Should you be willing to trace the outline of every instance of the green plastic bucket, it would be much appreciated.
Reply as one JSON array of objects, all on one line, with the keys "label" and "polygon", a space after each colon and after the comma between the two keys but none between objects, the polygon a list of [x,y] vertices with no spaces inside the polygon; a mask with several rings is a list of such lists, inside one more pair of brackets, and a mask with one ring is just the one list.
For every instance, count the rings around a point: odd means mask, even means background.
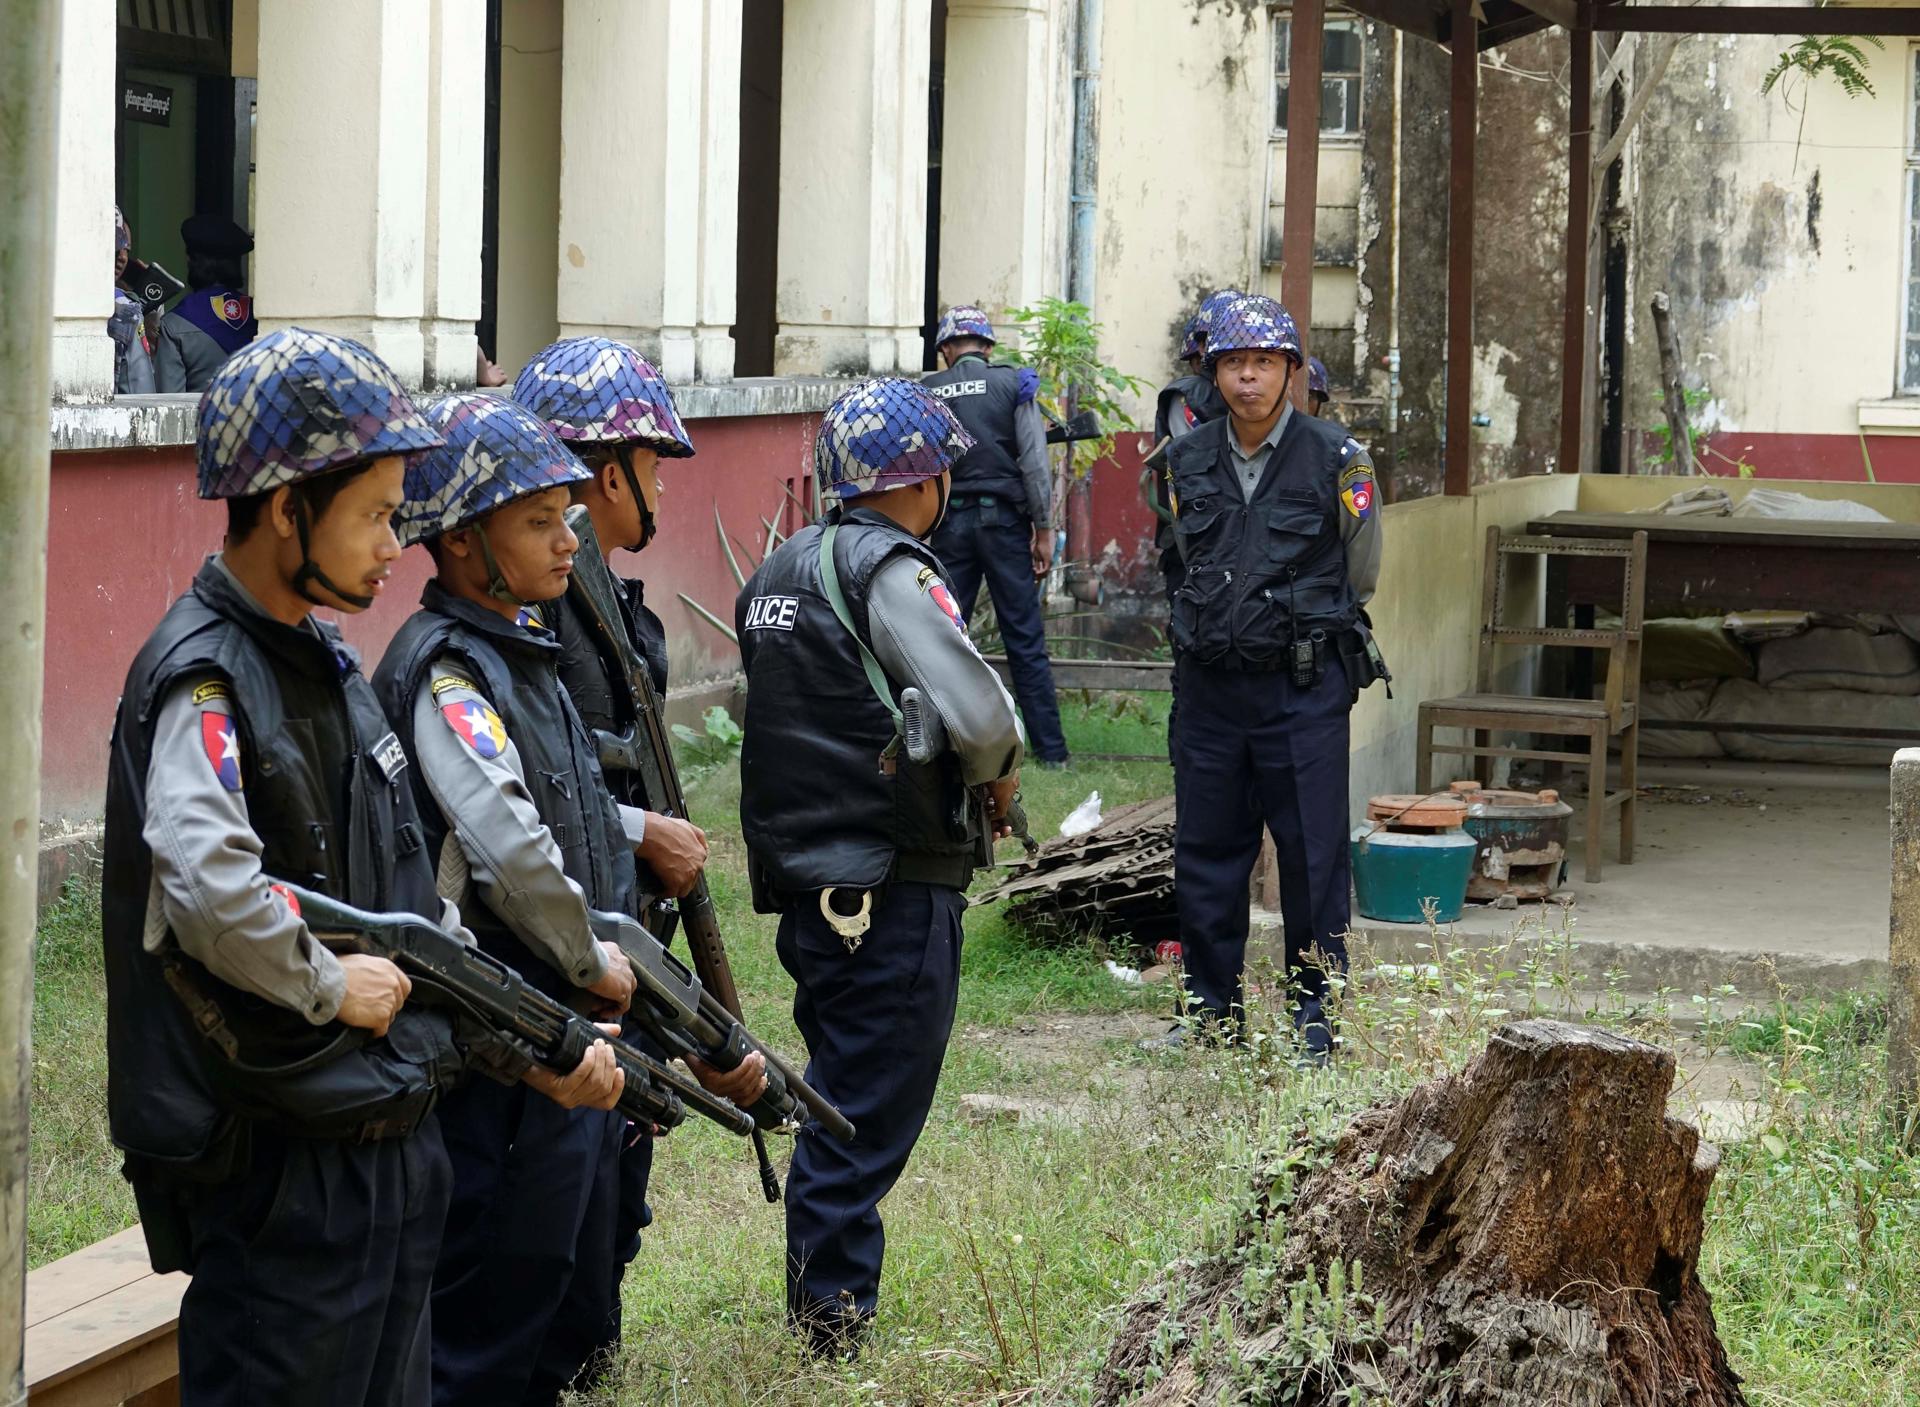
[{"label": "green plastic bucket", "polygon": [[1437,907],[1436,920],[1447,923],[1460,917],[1479,844],[1473,836],[1460,829],[1418,834],[1371,830],[1370,825],[1357,828],[1349,842],[1356,908],[1363,917],[1392,922],[1417,923],[1425,922],[1424,902],[1430,899]]}]

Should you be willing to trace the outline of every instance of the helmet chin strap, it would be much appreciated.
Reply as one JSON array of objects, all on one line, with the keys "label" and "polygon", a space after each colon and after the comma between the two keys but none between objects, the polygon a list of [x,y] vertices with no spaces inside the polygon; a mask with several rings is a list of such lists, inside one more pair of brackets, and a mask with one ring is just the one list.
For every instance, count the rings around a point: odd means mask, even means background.
[{"label": "helmet chin strap", "polygon": [[641,534],[638,542],[628,549],[637,552],[642,551],[650,544],[656,532],[656,520],[645,496],[641,491],[632,464],[632,447],[622,443],[615,448],[615,458],[621,467],[637,506],[641,521]]},{"label": "helmet chin strap", "polygon": [[526,607],[529,603],[513,592],[507,583],[489,543],[483,524],[474,522],[472,530],[480,545],[483,559],[488,571],[488,596],[514,607]]},{"label": "helmet chin strap", "polygon": [[310,525],[306,500],[296,485],[292,493],[293,513],[301,556],[301,564],[290,583],[295,592],[315,606],[331,608],[335,602],[320,599],[309,588],[316,583],[339,601],[356,610],[367,610],[374,601],[373,596],[348,592],[332,582],[310,557]]},{"label": "helmet chin strap", "polygon": [[950,504],[950,477],[942,476],[938,481],[939,506],[933,523],[922,536],[922,540],[929,540],[945,521]]}]

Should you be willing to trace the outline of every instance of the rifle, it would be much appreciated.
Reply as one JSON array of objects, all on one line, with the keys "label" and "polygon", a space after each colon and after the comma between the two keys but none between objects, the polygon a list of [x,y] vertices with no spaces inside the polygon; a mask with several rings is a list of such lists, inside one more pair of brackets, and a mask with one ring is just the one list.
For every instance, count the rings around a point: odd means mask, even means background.
[{"label": "rifle", "polygon": [[[568,507],[564,519],[580,542],[567,592],[582,616],[596,627],[603,651],[627,685],[635,720],[618,734],[595,729],[597,755],[603,768],[638,772],[648,800],[658,814],[687,820],[686,805],[661,707],[646,664],[632,644],[614,582],[585,504]],[[737,1025],[741,1006],[704,873],[676,904],[657,898],[646,907],[657,917],[659,944],[670,943],[676,920],[686,933],[692,964],[702,986]],[[763,1192],[769,1203],[780,1200],[780,1187],[758,1125],[751,1134]],[[776,1072],[792,1087],[801,1083],[786,1063],[756,1045],[767,1059],[770,1094]]]},{"label": "rifle", "polygon": [[[918,765],[928,764],[947,750],[946,730],[938,714],[929,709],[919,687],[908,686],[901,691],[900,704],[903,741],[909,760]],[[982,838],[977,860],[982,868],[993,867],[994,820],[990,785],[972,788],[975,805],[979,808]],[[1019,839],[1029,859],[1036,857],[1041,846],[1031,833],[1029,821],[1020,796],[1016,790],[1003,819],[1015,838]]]},{"label": "rifle", "polygon": [[535,987],[496,958],[414,913],[371,913],[297,886],[277,882],[274,887],[323,944],[336,953],[353,952],[386,958],[406,973],[423,1003],[448,1009],[515,1045],[522,1055],[561,1075],[573,1072],[595,1041],[605,1040],[626,1078],[617,1109],[639,1125],[671,1128],[682,1124],[689,1109],[742,1136],[755,1132],[754,1120],[730,1101],[711,1093],[661,1061],[619,1039],[607,1037],[587,1019]]}]

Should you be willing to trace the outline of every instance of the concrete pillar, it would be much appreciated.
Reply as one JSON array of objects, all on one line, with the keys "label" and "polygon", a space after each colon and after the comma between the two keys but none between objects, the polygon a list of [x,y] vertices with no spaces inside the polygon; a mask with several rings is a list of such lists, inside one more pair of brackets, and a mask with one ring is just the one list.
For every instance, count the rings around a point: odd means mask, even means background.
[{"label": "concrete pillar", "polygon": [[112,340],[106,329],[112,310],[114,240],[116,91],[114,37],[118,22],[114,0],[65,0],[61,7],[55,260],[52,268],[54,345],[51,371],[54,394],[68,400],[98,400],[113,394],[114,364]]},{"label": "concrete pillar", "polygon": [[481,313],[481,238],[483,221],[486,17],[484,0],[431,0],[431,35],[428,58],[427,159],[423,341],[424,383],[431,387],[472,386],[476,368],[475,324]]},{"label": "concrete pillar", "polygon": [[775,368],[780,374],[918,371],[922,359],[931,9],[921,0],[788,0],[784,7],[781,175]]},{"label": "concrete pillar", "polygon": [[[254,290],[262,332],[295,324],[355,337],[384,358],[405,383],[423,382],[429,157],[428,120],[434,7],[417,0],[335,0],[322,6],[302,0],[261,0],[259,19],[259,88],[256,141]],[[477,130],[485,115],[476,104],[467,117]]]},{"label": "concrete pillar", "polygon": [[630,342],[655,361],[669,381],[726,380],[732,376],[738,146],[740,0],[565,0],[558,312],[561,336],[602,334]]},{"label": "concrete pillar", "polygon": [[1049,136],[1049,7],[1046,0],[950,0],[946,32],[940,255],[937,282],[941,304],[977,303],[998,321],[1010,309],[1029,305],[1049,290],[1044,234],[1049,194],[1046,159]]},{"label": "concrete pillar", "polygon": [[1890,827],[1891,897],[1889,939],[1890,985],[1888,1049],[1889,1081],[1900,1114],[1909,1116],[1920,1104],[1920,747],[1897,751],[1891,767]]}]

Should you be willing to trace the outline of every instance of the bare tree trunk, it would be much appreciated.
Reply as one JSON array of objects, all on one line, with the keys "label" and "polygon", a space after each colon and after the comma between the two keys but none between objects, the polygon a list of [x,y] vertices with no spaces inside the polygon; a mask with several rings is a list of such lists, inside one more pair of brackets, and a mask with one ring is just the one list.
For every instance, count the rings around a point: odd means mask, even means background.
[{"label": "bare tree trunk", "polygon": [[1187,1268],[1130,1311],[1096,1386],[1095,1403],[1175,1407],[1224,1400],[1286,1401],[1307,1407],[1365,1399],[1407,1407],[1742,1407],[1745,1400],[1717,1338],[1709,1298],[1696,1273],[1706,1199],[1719,1151],[1664,1113],[1675,1065],[1668,1051],[1599,1031],[1545,1020],[1506,1025],[1469,1069],[1358,1116],[1317,1166],[1315,1149],[1296,1148],[1261,1171],[1256,1208],[1229,1253]]},{"label": "bare tree trunk", "polygon": [[9,304],[0,324],[0,847],[0,1049],[6,1053],[4,1097],[0,1097],[0,1403],[24,1403],[23,1362],[24,1241],[34,937],[38,867],[40,726],[49,460],[49,432],[59,0],[0,0],[0,190],[8,194],[0,215],[0,282]]},{"label": "bare tree trunk", "polygon": [[1665,291],[1655,292],[1651,301],[1660,356],[1664,411],[1670,432],[1673,458],[1679,473],[1690,475],[1700,472],[1688,423],[1681,377],[1681,358],[1670,315],[1670,301]]}]

